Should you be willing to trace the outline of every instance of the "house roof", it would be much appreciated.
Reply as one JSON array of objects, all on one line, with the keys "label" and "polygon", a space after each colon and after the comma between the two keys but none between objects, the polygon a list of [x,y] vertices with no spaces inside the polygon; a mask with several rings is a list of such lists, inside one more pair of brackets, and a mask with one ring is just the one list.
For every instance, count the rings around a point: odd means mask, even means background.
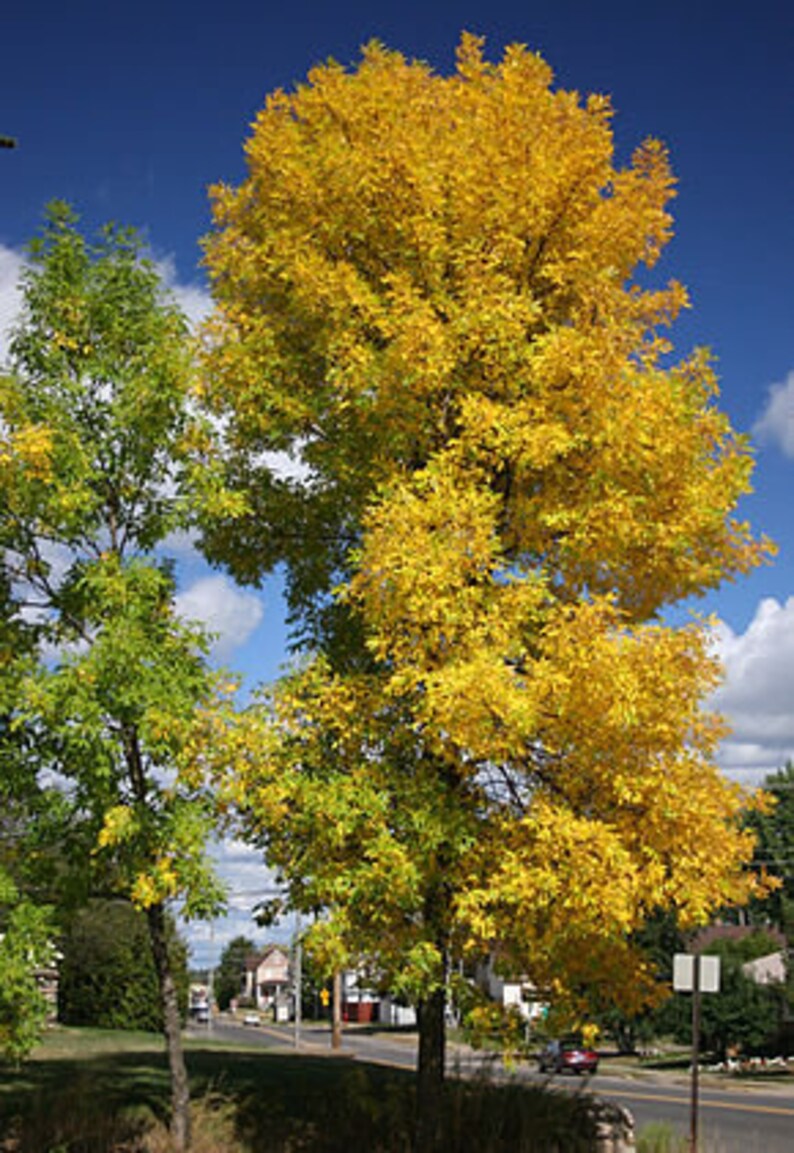
[{"label": "house roof", "polygon": [[275,953],[279,953],[287,960],[289,956],[287,949],[277,944],[271,944],[258,953],[250,956],[246,959],[245,966],[247,971],[255,971],[268,959]]},{"label": "house roof", "polygon": [[786,946],[786,936],[773,926],[756,926],[716,923],[705,927],[696,934],[692,944],[692,951],[699,952],[717,940],[726,940],[738,941],[752,935],[761,933],[772,940],[782,948]]}]

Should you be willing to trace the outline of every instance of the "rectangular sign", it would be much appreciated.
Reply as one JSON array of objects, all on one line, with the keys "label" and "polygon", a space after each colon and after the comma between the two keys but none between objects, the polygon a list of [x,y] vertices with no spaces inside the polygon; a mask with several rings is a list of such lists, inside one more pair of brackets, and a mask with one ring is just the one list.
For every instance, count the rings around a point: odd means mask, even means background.
[{"label": "rectangular sign", "polygon": [[699,990],[704,993],[715,993],[719,991],[720,979],[720,960],[719,956],[684,954],[680,953],[674,955],[673,973],[673,987],[675,991],[690,992],[694,991],[695,963],[699,961]]}]

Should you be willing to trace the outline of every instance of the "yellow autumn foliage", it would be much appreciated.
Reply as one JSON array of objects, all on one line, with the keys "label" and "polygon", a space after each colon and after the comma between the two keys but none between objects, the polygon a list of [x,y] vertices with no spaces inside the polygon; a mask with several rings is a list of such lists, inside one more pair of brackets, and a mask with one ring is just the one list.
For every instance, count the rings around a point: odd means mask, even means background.
[{"label": "yellow autumn foliage", "polygon": [[[652,993],[651,973],[630,942],[647,917],[664,908],[690,926],[753,892],[750,839],[738,826],[747,798],[722,777],[714,761],[723,723],[702,708],[719,675],[702,625],[668,626],[663,611],[754,567],[770,551],[735,514],[751,473],[751,451],[717,406],[717,382],[706,350],[674,360],[668,330],[689,300],[680,283],[649,287],[651,270],[672,233],[673,177],[665,147],[649,138],[624,165],[616,160],[609,98],[556,90],[549,65],[521,45],[488,63],[478,37],[462,36],[454,75],[444,77],[373,42],[352,71],[332,62],[312,70],[305,85],[270,95],[247,144],[248,177],[239,188],[216,187],[206,259],[217,306],[207,333],[203,395],[223,418],[247,512],[219,529],[215,553],[247,576],[283,562],[292,608],[314,628],[337,581],[338,632],[319,625],[313,637],[327,652],[294,674],[224,736],[225,798],[306,907],[330,906],[335,921],[320,934],[372,956],[408,988],[420,988],[427,949],[438,961],[424,988],[432,991],[442,957],[495,949],[538,985],[573,1000],[588,986],[633,1006]],[[273,478],[262,449],[298,452],[310,478],[302,483]]]}]

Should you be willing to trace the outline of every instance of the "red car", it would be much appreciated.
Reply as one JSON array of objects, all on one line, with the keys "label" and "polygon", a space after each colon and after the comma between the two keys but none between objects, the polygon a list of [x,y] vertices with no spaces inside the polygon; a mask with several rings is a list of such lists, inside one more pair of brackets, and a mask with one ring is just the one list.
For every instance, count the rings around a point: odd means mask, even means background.
[{"label": "red car", "polygon": [[573,1039],[567,1039],[549,1041],[540,1052],[538,1056],[539,1070],[543,1072],[561,1073],[568,1070],[576,1074],[593,1074],[597,1071],[599,1059],[597,1053]]}]

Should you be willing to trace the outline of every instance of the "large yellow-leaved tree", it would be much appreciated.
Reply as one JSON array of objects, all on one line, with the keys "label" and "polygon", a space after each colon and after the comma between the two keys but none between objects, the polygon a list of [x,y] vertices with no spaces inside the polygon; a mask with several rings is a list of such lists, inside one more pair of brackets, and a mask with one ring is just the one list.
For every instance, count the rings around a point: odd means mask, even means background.
[{"label": "large yellow-leaved tree", "polygon": [[[702,626],[664,624],[664,610],[753,567],[765,552],[734,512],[749,483],[751,452],[716,405],[716,380],[706,352],[675,359],[666,333],[688,298],[677,282],[652,286],[649,274],[670,235],[674,182],[663,145],[648,139],[623,166],[615,160],[609,99],[556,90],[546,62],[518,45],[490,64],[477,37],[462,36],[455,75],[444,77],[375,43],[352,71],[332,62],[315,69],[295,92],[270,95],[247,144],[248,177],[239,188],[217,187],[207,257],[217,307],[207,338],[205,391],[223,421],[229,479],[246,493],[248,514],[209,524],[204,545],[246,580],[283,565],[293,617],[312,658],[249,713],[238,741],[228,792],[305,909],[326,908],[315,935],[329,957],[366,956],[419,1003],[421,1147],[433,1145],[432,1099],[443,1075],[443,991],[450,959],[491,950],[562,1003],[580,1007],[590,995],[626,1002],[647,992],[648,972],[629,942],[650,913],[673,909],[686,924],[747,895],[748,836],[737,826],[743,800],[713,763],[722,724],[702,706],[718,675]],[[299,469],[273,468],[273,451],[292,454]]]}]

